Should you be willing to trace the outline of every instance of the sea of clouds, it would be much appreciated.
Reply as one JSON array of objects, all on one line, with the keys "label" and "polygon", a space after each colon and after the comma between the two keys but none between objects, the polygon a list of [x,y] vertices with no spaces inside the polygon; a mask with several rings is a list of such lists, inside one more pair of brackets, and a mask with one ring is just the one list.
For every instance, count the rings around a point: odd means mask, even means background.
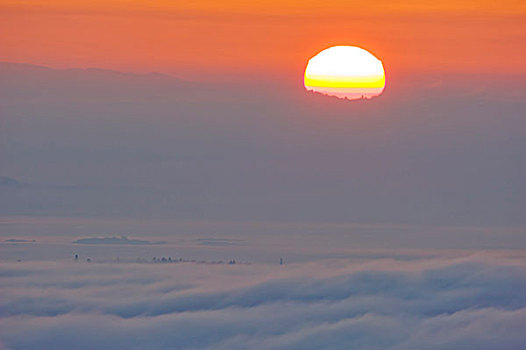
[{"label": "sea of clouds", "polygon": [[337,259],[282,265],[222,265],[187,263],[162,264],[122,262],[118,263],[54,262],[4,262],[0,268],[0,348],[17,349],[263,349],[526,349],[526,262],[522,256],[515,257],[480,252],[456,258],[427,257],[403,261],[388,258],[357,260]]}]

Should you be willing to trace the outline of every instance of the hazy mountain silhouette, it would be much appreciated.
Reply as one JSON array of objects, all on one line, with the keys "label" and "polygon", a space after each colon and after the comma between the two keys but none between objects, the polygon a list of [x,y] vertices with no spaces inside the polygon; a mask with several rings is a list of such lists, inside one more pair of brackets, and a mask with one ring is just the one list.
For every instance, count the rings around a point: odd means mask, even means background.
[{"label": "hazy mountain silhouette", "polygon": [[0,102],[2,106],[0,157],[3,174],[22,179],[31,185],[21,186],[3,179],[0,215],[113,216],[139,217],[150,216],[189,220],[247,220],[251,221],[396,223],[411,224],[526,225],[523,209],[526,195],[523,183],[526,173],[523,151],[526,147],[521,131],[526,127],[523,113],[526,103],[517,86],[521,79],[508,76],[439,76],[417,77],[388,74],[386,92],[371,101],[348,102],[306,92],[299,81],[292,83],[226,85],[194,83],[159,74],[132,74],[96,69],[60,70],[21,64],[0,63]]}]

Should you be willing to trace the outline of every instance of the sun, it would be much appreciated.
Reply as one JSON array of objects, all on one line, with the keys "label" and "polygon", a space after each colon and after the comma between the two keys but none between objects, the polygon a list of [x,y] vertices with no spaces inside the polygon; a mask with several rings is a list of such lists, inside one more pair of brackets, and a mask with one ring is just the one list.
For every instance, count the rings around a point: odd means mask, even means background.
[{"label": "sun", "polygon": [[334,46],[320,52],[309,60],[305,72],[304,81],[304,85],[307,90],[351,100],[362,99],[368,99],[380,95],[383,91],[385,87],[385,74],[382,62],[368,51],[356,46]]}]

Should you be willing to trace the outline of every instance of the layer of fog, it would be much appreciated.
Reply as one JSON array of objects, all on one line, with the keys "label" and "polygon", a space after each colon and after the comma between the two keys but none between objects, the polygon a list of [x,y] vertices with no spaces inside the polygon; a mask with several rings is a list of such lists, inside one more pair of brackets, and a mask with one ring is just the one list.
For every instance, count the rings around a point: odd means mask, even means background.
[{"label": "layer of fog", "polygon": [[514,258],[504,255],[477,253],[457,258],[418,258],[408,261],[371,258],[358,263],[347,260],[330,260],[300,264],[268,265],[139,264],[129,263],[27,262],[2,264],[0,271],[0,346],[11,349],[73,348],[78,349],[153,348],[206,349],[481,349],[521,349],[526,342],[524,331],[526,324],[526,268],[524,257]]}]

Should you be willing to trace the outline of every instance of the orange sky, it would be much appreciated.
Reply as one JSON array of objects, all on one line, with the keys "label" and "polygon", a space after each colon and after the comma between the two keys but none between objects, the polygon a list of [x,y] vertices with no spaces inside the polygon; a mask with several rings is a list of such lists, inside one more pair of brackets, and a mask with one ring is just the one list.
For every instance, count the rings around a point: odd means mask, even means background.
[{"label": "orange sky", "polygon": [[160,71],[191,78],[193,73],[199,78],[236,72],[265,76],[271,75],[300,76],[308,59],[322,49],[335,44],[355,44],[368,49],[385,62],[386,70],[424,72],[429,71],[479,73],[526,73],[526,2],[512,0],[414,1],[283,0],[279,1],[211,0],[200,1],[92,0],[0,0],[0,60],[48,65],[54,67],[97,67],[131,71]]}]

